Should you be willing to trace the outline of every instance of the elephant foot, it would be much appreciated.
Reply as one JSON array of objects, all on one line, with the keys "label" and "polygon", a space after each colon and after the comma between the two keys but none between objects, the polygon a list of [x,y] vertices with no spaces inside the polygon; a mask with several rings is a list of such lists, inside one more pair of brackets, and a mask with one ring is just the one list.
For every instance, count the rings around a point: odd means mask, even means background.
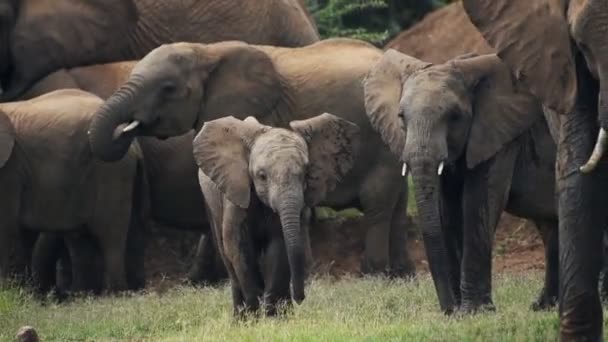
[{"label": "elephant foot", "polygon": [[468,315],[472,315],[482,313],[491,312],[495,312],[496,308],[492,301],[476,302],[463,300],[462,304],[457,311],[462,314]]},{"label": "elephant foot", "polygon": [[533,302],[531,306],[531,310],[536,311],[543,311],[552,310],[556,306],[558,298],[554,295],[547,294],[547,291],[543,288],[537,299]]},{"label": "elephant foot", "polygon": [[264,312],[267,317],[279,317],[287,315],[293,312],[293,304],[291,299],[283,299],[285,300],[280,300],[274,303],[269,303],[264,305]]}]

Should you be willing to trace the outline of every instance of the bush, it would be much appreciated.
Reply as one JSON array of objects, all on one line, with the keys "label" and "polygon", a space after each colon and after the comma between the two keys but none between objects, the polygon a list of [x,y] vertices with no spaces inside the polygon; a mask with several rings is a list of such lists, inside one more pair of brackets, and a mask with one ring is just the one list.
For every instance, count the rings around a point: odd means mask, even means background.
[{"label": "bush", "polygon": [[307,0],[310,11],[315,19],[322,38],[339,37],[346,37],[365,40],[377,45],[383,45],[386,41],[411,25],[424,16],[428,12],[454,0]]}]

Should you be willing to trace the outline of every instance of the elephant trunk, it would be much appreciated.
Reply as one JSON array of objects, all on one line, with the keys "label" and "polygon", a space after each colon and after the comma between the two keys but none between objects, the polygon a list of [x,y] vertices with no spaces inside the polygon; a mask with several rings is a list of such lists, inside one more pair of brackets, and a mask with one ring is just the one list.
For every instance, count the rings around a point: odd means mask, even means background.
[{"label": "elephant trunk", "polygon": [[111,162],[119,160],[125,155],[137,132],[137,128],[132,124],[117,131],[118,127],[123,124],[129,123],[133,118],[133,105],[135,101],[135,94],[134,89],[137,88],[134,81],[129,81],[108,98],[102,106],[98,109],[91,122],[89,130],[89,140],[93,154],[102,160],[107,162]]},{"label": "elephant trunk", "polygon": [[413,178],[417,208],[419,217],[419,222],[423,235],[424,242],[430,269],[440,304],[441,310],[447,313],[451,313],[455,308],[456,303],[454,294],[450,283],[449,268],[449,262],[441,224],[439,196],[440,190],[440,177],[438,174],[443,170],[443,163],[434,158],[424,157],[415,158],[410,160],[411,174]]},{"label": "elephant trunk", "polygon": [[296,195],[288,193],[280,199],[280,204],[278,212],[280,217],[290,270],[291,274],[292,290],[293,299],[299,304],[305,299],[304,283],[305,277],[305,253],[303,232],[301,226],[301,212],[304,206],[304,202],[302,192]]}]

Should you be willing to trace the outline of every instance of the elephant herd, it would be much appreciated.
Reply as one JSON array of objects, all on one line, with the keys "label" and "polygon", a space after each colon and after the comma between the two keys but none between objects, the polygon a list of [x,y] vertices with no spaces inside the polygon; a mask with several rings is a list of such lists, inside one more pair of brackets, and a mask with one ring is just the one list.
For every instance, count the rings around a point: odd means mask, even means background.
[{"label": "elephant herd", "polygon": [[[497,54],[463,54],[443,63],[430,63],[389,48],[385,51],[363,41],[341,38],[321,39],[304,1],[286,0],[235,1],[91,0],[85,4],[72,0],[60,0],[52,6],[29,0],[0,2],[0,240],[0,279],[27,279],[42,292],[64,282],[72,291],[141,289],[145,284],[146,229],[152,221],[202,233],[188,279],[205,284],[229,277],[235,315],[262,310],[274,316],[282,306],[304,300],[308,266],[311,262],[309,232],[315,206],[361,209],[367,227],[361,268],[364,273],[406,277],[416,276],[407,248],[406,206],[409,191],[406,176],[412,176],[421,232],[441,311],[448,313],[492,310],[492,254],[494,235],[502,210],[530,220],[537,226],[545,247],[545,282],[532,308],[551,309],[559,302],[561,339],[602,338],[602,311],[598,291],[606,218],[602,214],[606,166],[601,157],[608,145],[608,109],[602,82],[608,55],[600,41],[608,8],[602,1],[522,0],[463,0],[463,6],[470,19]],[[70,271],[64,280],[55,276],[58,267]]]}]

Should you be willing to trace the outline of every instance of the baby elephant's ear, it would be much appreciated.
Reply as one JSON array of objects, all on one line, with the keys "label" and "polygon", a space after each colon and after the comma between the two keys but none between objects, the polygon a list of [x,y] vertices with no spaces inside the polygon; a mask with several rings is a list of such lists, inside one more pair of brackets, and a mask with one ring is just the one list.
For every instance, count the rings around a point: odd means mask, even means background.
[{"label": "baby elephant's ear", "polygon": [[333,190],[341,179],[353,166],[360,147],[360,138],[359,127],[353,123],[328,113],[320,115],[307,120],[295,121],[290,122],[291,128],[304,137],[308,144],[309,158],[309,166],[307,176],[307,189],[305,194],[307,205],[312,206],[317,205]]},{"label": "baby elephant's ear", "polygon": [[249,152],[250,147],[257,136],[271,128],[260,124],[255,120],[249,120],[241,121],[231,116],[206,122],[201,130],[196,136],[193,142],[193,153],[197,164],[201,171],[214,182],[229,201],[242,208],[248,208],[250,200],[250,180],[248,172]]},{"label": "baby elephant's ear", "polygon": [[0,168],[4,166],[7,162],[11,155],[15,142],[15,131],[11,121],[6,114],[0,111]]}]

